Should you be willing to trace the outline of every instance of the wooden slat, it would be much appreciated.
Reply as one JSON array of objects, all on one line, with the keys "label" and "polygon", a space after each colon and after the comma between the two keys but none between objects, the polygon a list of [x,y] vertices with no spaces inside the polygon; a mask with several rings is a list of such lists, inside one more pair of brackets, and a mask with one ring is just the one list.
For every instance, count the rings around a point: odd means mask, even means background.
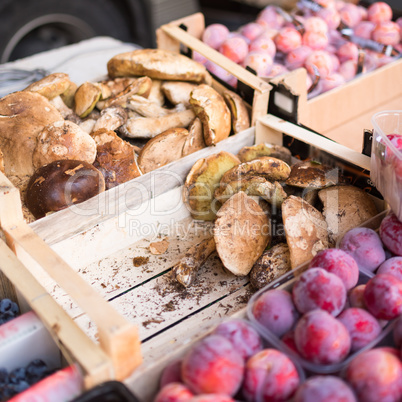
[{"label": "wooden slat", "polygon": [[[18,191],[10,191],[13,187],[9,180],[0,172],[1,193],[0,191],[0,217],[1,225],[9,245],[27,267],[39,265],[92,317],[98,328],[100,344],[103,349],[110,358],[114,368],[114,378],[123,379],[133,371],[141,362],[140,344],[136,327],[117,314],[113,308],[90,286],[67,265],[61,257],[46,245],[42,239],[28,226],[22,218],[22,212],[20,199]],[[12,211],[16,211],[14,217]],[[8,211],[7,206],[12,210]],[[10,208],[14,204],[14,209]]]},{"label": "wooden slat", "polygon": [[100,382],[113,379],[113,369],[109,357],[95,344],[90,340],[87,336],[36,280],[34,277],[12,252],[10,248],[0,239],[0,268],[2,273],[6,275],[8,279],[18,287],[19,291],[35,312],[52,335],[62,351],[64,356],[72,363],[77,362],[81,368],[86,381],[86,386],[91,387]]},{"label": "wooden slat", "polygon": [[312,132],[297,125],[288,122],[270,114],[262,118],[258,121],[256,141],[258,142],[270,142],[278,144],[281,144],[282,140],[282,133],[290,135],[295,138],[313,146],[318,149],[328,152],[337,157],[351,163],[364,169],[370,170],[370,157],[361,154],[344,146]]}]

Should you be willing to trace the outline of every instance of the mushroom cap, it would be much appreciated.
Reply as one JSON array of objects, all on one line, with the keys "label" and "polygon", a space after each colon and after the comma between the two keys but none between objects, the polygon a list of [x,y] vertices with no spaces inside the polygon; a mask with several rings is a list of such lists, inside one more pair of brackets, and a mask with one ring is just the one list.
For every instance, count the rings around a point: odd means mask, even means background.
[{"label": "mushroom cap", "polygon": [[167,130],[151,139],[146,143],[142,149],[138,159],[139,168],[144,174],[181,158],[184,145],[189,133],[187,129],[183,128],[173,128]]},{"label": "mushroom cap", "polygon": [[25,199],[27,207],[37,219],[45,216],[47,213],[64,209],[70,206],[84,201],[100,193],[105,190],[105,184],[104,179],[100,171],[90,164],[84,161],[72,160],[58,160],[50,163],[41,167],[33,174],[28,183]]},{"label": "mushroom cap", "polygon": [[234,274],[240,276],[248,275],[253,266],[270,242],[271,236],[270,222],[264,211],[257,202],[243,192],[239,192],[230,198],[221,208],[218,212],[214,228],[214,236],[217,252],[225,268]]},{"label": "mushroom cap", "polygon": [[207,146],[213,145],[226,138],[229,136],[231,129],[231,116],[230,111],[221,95],[214,89],[210,85],[202,84],[196,87],[191,93],[190,98],[190,102],[195,114],[199,117],[203,124],[204,140]]},{"label": "mushroom cap", "polygon": [[141,175],[134,147],[129,143],[121,138],[112,130],[100,129],[91,134],[97,145],[97,153],[95,161],[93,165],[100,170],[104,177],[105,181],[106,189],[111,188],[128,181]]},{"label": "mushroom cap", "polygon": [[34,82],[24,89],[24,91],[36,92],[44,96],[50,100],[64,93],[69,90],[69,89],[72,84],[74,89],[74,84],[70,80],[68,74],[62,73],[52,73],[39,80]]},{"label": "mushroom cap", "polygon": [[329,248],[328,237],[327,224],[321,212],[301,198],[290,195],[282,204],[282,215],[287,243],[289,247],[291,264],[292,269],[312,259],[320,250]]},{"label": "mushroom cap", "polygon": [[67,120],[61,120],[45,126],[37,138],[37,143],[33,153],[33,163],[35,168],[38,168],[53,161],[63,159],[70,159],[81,160],[90,163],[94,162],[96,155],[96,146],[95,142],[91,136],[76,124]]},{"label": "mushroom cap", "polygon": [[223,92],[224,99],[231,113],[232,128],[234,133],[238,133],[250,127],[250,121],[249,112],[245,103],[241,97],[237,94],[231,91],[227,90]]},{"label": "mushroom cap", "polygon": [[263,156],[270,156],[284,161],[290,165],[291,163],[291,153],[289,149],[283,146],[265,143],[261,143],[256,145],[243,147],[238,153],[237,155],[242,162],[247,162],[259,158]]},{"label": "mushroom cap", "polygon": [[46,125],[64,119],[59,111],[50,103],[48,99],[38,93],[27,91],[18,91],[10,94],[0,99],[0,114],[2,117],[0,120],[0,148],[2,149],[4,156],[5,171],[7,175],[32,175],[35,171],[32,160],[32,156],[37,142],[37,137]]},{"label": "mushroom cap", "polygon": [[107,66],[108,73],[111,78],[126,76],[147,76],[151,78],[170,80],[178,80],[187,81],[202,82],[211,79],[205,67],[201,64],[179,53],[167,50],[159,49],[138,49],[132,51],[119,54],[113,57],[108,61]]},{"label": "mushroom cap", "polygon": [[305,162],[300,162],[292,165],[290,174],[286,182],[287,185],[303,188],[313,187],[314,188],[323,188],[329,186],[338,184],[339,180],[339,175],[338,170],[312,161]]},{"label": "mushroom cap", "polygon": [[240,162],[236,156],[226,151],[222,151],[200,159],[195,162],[186,178],[183,190],[183,196],[184,202],[190,210],[191,214],[194,219],[209,220],[215,220],[216,213],[220,206],[220,203],[214,199],[214,192],[225,172]]},{"label": "mushroom cap", "polygon": [[335,244],[342,234],[353,228],[358,226],[378,214],[376,206],[370,195],[363,190],[355,186],[347,185],[338,185],[326,188],[319,191],[318,196],[323,204],[323,215],[328,225],[328,229],[330,236],[331,242]]}]

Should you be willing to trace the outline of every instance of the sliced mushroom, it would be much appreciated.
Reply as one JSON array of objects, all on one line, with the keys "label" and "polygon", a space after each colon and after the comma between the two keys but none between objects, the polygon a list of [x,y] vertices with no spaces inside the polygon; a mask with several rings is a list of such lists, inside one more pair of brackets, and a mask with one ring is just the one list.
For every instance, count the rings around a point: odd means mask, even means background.
[{"label": "sliced mushroom", "polygon": [[184,144],[182,154],[183,157],[193,153],[197,151],[206,147],[205,141],[204,140],[202,128],[202,124],[199,118],[195,118],[189,126],[188,129],[189,134]]},{"label": "sliced mushroom", "polygon": [[168,100],[174,105],[182,103],[186,106],[190,106],[190,95],[193,90],[197,87],[197,84],[187,82],[173,81],[165,81],[162,85],[161,89]]},{"label": "sliced mushroom", "polygon": [[93,137],[97,146],[97,152],[95,162],[92,164],[104,175],[106,190],[128,181],[141,175],[141,171],[139,168],[136,154],[133,146],[119,137],[117,135],[114,131],[105,129],[99,129],[91,135]]},{"label": "sliced mushroom", "polygon": [[131,96],[135,95],[139,95],[144,97],[148,96],[152,86],[152,80],[148,77],[140,77],[127,86],[123,91],[110,98],[106,99],[105,101],[99,102],[96,105],[98,109],[103,109],[109,107],[113,105],[119,105],[123,107],[126,107]]},{"label": "sliced mushroom", "polygon": [[205,67],[199,63],[185,56],[175,52],[161,49],[138,49],[130,52],[126,52],[115,56],[108,61],[107,66],[108,74],[111,78],[129,76],[141,76],[146,75],[153,79],[170,80],[176,80],[200,82],[210,82],[211,78]]},{"label": "sliced mushroom", "polygon": [[202,266],[206,262],[208,258],[216,249],[215,241],[213,237],[207,238],[191,247],[186,253],[184,257],[173,267],[172,272],[174,279],[178,281],[182,285],[185,287],[189,287],[193,284],[195,280],[199,270]]},{"label": "sliced mushroom", "polygon": [[226,89],[222,94],[225,101],[230,111],[231,115],[232,129],[234,133],[238,133],[250,127],[250,121],[249,112],[245,103],[241,97],[235,93]]},{"label": "sliced mushroom", "polygon": [[263,253],[253,266],[250,272],[250,284],[256,289],[260,289],[283,275],[291,270],[289,247],[286,243],[280,243],[263,252]]},{"label": "sliced mushroom", "polygon": [[174,128],[165,131],[148,141],[142,149],[138,159],[139,166],[142,172],[145,173],[149,172],[176,160],[180,159],[182,156],[182,150],[188,134],[187,130],[183,128]]},{"label": "sliced mushroom", "polygon": [[74,159],[84,161],[88,163],[93,163],[96,156],[96,145],[94,140],[89,134],[85,132],[77,125],[69,121],[63,120],[45,126],[37,138],[37,143],[33,153],[32,161],[36,169],[46,164],[57,160],[68,159]]},{"label": "sliced mushroom", "polygon": [[123,107],[116,105],[104,109],[101,111],[99,119],[97,119],[92,131],[96,131],[102,128],[108,130],[115,130],[127,122],[127,113]]},{"label": "sliced mushroom", "polygon": [[141,96],[134,95],[129,98],[129,100],[126,107],[144,117],[159,117],[164,116],[170,113],[169,109],[162,107],[150,100]]},{"label": "sliced mushroom", "polygon": [[248,147],[244,147],[239,151],[238,156],[241,162],[247,162],[259,158],[263,156],[270,156],[284,161],[290,165],[291,163],[291,154],[290,150],[282,146],[265,143],[260,144]]},{"label": "sliced mushroom", "polygon": [[331,242],[334,246],[340,237],[349,230],[360,225],[364,222],[375,216],[378,212],[373,200],[368,193],[358,187],[347,185],[338,185],[326,188],[319,191],[318,195],[324,206],[323,210],[323,214],[328,225],[328,230]]},{"label": "sliced mushroom", "polygon": [[282,217],[288,246],[289,246],[291,264],[292,270],[300,265],[312,259],[320,250],[328,248],[329,245],[328,238],[327,224],[322,214],[316,209],[300,197],[290,196],[282,203]]},{"label": "sliced mushroom", "polygon": [[157,79],[152,79],[152,84],[150,92],[147,98],[155,103],[160,106],[163,106],[165,102],[165,98],[161,88],[162,86],[162,81]]},{"label": "sliced mushroom", "polygon": [[214,220],[220,205],[218,201],[214,199],[214,190],[219,183],[224,173],[231,168],[239,163],[238,158],[234,155],[225,151],[220,152],[198,160],[193,166],[187,176],[183,189],[183,198],[186,205],[189,209],[191,214],[194,219],[209,220]]},{"label": "sliced mushroom", "polygon": [[191,93],[190,99],[190,103],[195,113],[200,119],[203,126],[204,140],[207,146],[213,145],[226,138],[229,136],[231,129],[231,117],[230,112],[222,96],[213,88],[205,84],[201,84],[194,89]]},{"label": "sliced mushroom", "polygon": [[28,91],[35,92],[40,94],[50,100],[66,92],[72,83],[71,82],[68,74],[62,73],[54,73],[49,75],[31,84],[23,90]]},{"label": "sliced mushroom", "polygon": [[217,199],[222,203],[226,202],[231,196],[240,191],[244,192],[250,196],[258,196],[273,205],[280,206],[287,196],[286,192],[278,182],[271,183],[264,178],[259,176],[246,177],[246,178],[230,182],[223,183],[216,189],[214,194],[216,199]]},{"label": "sliced mushroom", "polygon": [[105,190],[105,185],[103,177],[100,171],[90,164],[86,162],[77,160],[62,160],[52,162],[39,168],[32,176],[27,187],[25,200],[26,204],[30,211],[37,219],[44,217],[47,213],[61,210],[73,205],[84,201],[100,193]]},{"label": "sliced mushroom", "polygon": [[119,130],[123,135],[132,138],[152,138],[168,129],[175,128],[187,128],[195,116],[193,111],[188,109],[188,110],[172,113],[165,116],[154,118],[130,118]]},{"label": "sliced mushroom", "polygon": [[254,176],[259,176],[264,178],[269,181],[283,181],[287,179],[291,170],[290,166],[285,162],[276,158],[270,157],[261,157],[251,161],[242,163],[234,167],[226,172],[221,181],[221,184],[223,184],[239,180],[243,178]]},{"label": "sliced mushroom", "polygon": [[225,268],[235,275],[240,276],[248,275],[254,264],[269,244],[271,238],[270,233],[270,223],[268,218],[263,210],[257,202],[243,192],[239,192],[230,198],[221,208],[218,212],[214,227],[214,236],[217,252]]},{"label": "sliced mushroom", "polygon": [[100,100],[102,92],[98,84],[90,82],[86,82],[79,86],[74,96],[75,104],[75,111],[79,117],[83,118],[89,115],[94,108],[97,102]]},{"label": "sliced mushroom", "polygon": [[338,184],[339,182],[339,170],[314,162],[309,161],[307,162],[303,162],[297,163],[292,166],[290,174],[286,182],[287,185],[303,188],[322,188]]}]

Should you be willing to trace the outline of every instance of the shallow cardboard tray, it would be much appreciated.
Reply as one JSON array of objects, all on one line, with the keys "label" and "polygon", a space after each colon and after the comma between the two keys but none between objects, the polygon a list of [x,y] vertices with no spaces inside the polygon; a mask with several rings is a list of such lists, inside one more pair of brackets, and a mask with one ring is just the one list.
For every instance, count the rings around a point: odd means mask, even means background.
[{"label": "shallow cardboard tray", "polygon": [[[305,69],[301,68],[280,76],[267,80],[272,85],[267,112],[293,122],[302,125],[361,153],[363,146],[365,129],[372,129],[371,116],[378,111],[385,110],[399,109],[402,101],[402,87],[399,83],[402,75],[402,58],[373,71],[360,75],[342,86],[307,100],[306,77],[307,73]],[[205,28],[204,16],[199,13],[172,22],[161,27],[157,32],[157,41],[158,47],[178,51],[189,48],[205,56],[237,77],[242,77],[245,73],[250,74],[247,70],[233,62],[218,52],[203,43],[200,39]]]}]

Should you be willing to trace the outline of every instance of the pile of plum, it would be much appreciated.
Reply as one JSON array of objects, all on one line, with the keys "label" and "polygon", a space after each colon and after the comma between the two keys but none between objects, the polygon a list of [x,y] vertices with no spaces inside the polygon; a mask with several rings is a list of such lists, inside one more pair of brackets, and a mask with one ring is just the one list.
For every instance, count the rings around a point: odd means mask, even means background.
[{"label": "pile of plum", "polygon": [[0,300],[0,325],[7,322],[11,320],[19,315],[19,309],[18,305],[14,302],[7,298],[3,298],[5,299]]},{"label": "pile of plum", "polygon": [[382,221],[378,232],[365,227],[358,227],[347,232],[337,248],[320,251],[311,261],[307,269],[298,276],[288,290],[278,289],[268,286],[260,291],[250,302],[251,322],[238,319],[223,321],[212,332],[191,347],[181,360],[175,361],[164,369],[155,402],[206,401],[224,402],[245,401],[265,401],[326,402],[334,401],[355,402],[402,401],[402,224],[391,211]]},{"label": "pile of plum", "polygon": [[[373,70],[393,60],[402,50],[401,36],[402,32],[402,17],[394,21],[391,7],[386,2],[375,2],[367,8],[339,0],[306,0],[298,2],[298,7],[292,14],[286,14],[275,6],[270,5],[263,9],[254,21],[247,24],[232,32],[223,24],[212,24],[206,27],[202,37],[203,42],[244,67],[251,67],[258,76],[270,78],[301,67],[305,67],[308,73],[306,87],[312,97],[341,85],[354,78],[360,68],[365,72]],[[228,72],[195,52],[194,58],[205,65],[210,72],[233,87],[237,85],[237,79]]]},{"label": "pile of plum", "polygon": [[35,359],[26,366],[17,368],[9,372],[4,368],[0,368],[0,401],[7,400],[12,397],[27,389],[52,373],[47,366],[45,362],[40,359]]}]

